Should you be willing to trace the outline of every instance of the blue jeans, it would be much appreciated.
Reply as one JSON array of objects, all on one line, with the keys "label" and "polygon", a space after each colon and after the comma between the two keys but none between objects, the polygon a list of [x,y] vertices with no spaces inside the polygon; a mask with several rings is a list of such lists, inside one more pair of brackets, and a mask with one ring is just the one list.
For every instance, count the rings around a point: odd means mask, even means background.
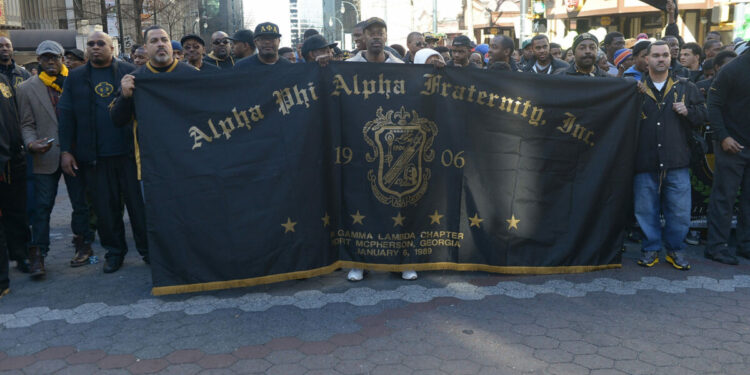
[{"label": "blue jeans", "polygon": [[[660,182],[660,173],[639,173],[634,176],[634,196],[635,214],[637,221],[645,236],[642,245],[642,251],[660,251],[663,242],[668,251],[680,251],[686,248],[684,241],[689,230],[691,209],[691,187],[688,168],[667,170]],[[664,215],[665,225],[662,229],[660,216]]]},{"label": "blue jeans", "polygon": [[[56,198],[61,171],[59,167],[56,172],[49,174],[34,174],[35,184],[36,205],[32,222],[32,240],[30,245],[39,247],[43,255],[47,254],[50,244],[49,234],[50,230],[50,217]],[[85,243],[92,243],[94,239],[94,234],[89,225],[89,211],[85,195],[85,185],[80,177],[74,177],[63,174],[73,211],[71,221],[72,230],[75,235],[83,237]]]}]

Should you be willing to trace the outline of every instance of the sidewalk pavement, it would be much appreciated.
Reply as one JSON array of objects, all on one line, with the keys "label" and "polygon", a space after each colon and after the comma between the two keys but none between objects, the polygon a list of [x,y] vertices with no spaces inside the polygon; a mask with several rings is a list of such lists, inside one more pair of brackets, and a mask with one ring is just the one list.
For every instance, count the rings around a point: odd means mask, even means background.
[{"label": "sidewalk pavement", "polygon": [[[702,247],[688,248],[691,271],[677,271],[663,261],[650,270],[634,265],[639,253],[637,244],[629,244],[621,269],[570,275],[508,276],[474,272],[421,272],[418,281],[402,281],[398,274],[372,272],[360,283],[346,282],[344,270],[321,277],[242,289],[162,297],[151,296],[150,270],[133,250],[127,255],[124,267],[114,274],[102,274],[102,263],[72,269],[67,265],[74,252],[68,223],[71,210],[62,186],[52,218],[53,245],[47,260],[47,278],[38,282],[14,270],[11,274],[11,293],[0,300],[0,374],[390,374],[749,374],[750,365],[750,261],[742,259],[740,266],[725,266],[702,259]],[[94,252],[103,260],[104,250],[97,244]]]}]

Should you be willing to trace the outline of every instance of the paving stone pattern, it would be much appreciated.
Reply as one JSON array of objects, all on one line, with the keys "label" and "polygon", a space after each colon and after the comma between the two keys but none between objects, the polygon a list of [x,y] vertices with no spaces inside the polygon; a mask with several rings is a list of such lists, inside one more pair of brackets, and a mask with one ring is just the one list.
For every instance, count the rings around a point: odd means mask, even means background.
[{"label": "paving stone pattern", "polygon": [[[403,282],[397,274],[373,272],[361,283],[345,282],[343,271],[316,278],[255,287],[199,294],[157,297],[150,296],[150,272],[132,251],[123,269],[111,275],[102,274],[102,263],[73,269],[66,265],[73,253],[68,225],[70,209],[62,189],[52,219],[53,244],[48,261],[48,278],[36,282],[14,270],[11,274],[12,293],[0,300],[0,374],[534,374],[750,374],[750,262],[744,260],[736,267],[718,265],[700,258],[701,248],[689,248],[693,271],[676,271],[663,262],[649,270],[633,265],[639,251],[636,244],[629,245],[621,269],[574,275],[506,276],[481,273],[424,272],[416,282]],[[101,258],[104,252],[97,244],[95,250]]]}]

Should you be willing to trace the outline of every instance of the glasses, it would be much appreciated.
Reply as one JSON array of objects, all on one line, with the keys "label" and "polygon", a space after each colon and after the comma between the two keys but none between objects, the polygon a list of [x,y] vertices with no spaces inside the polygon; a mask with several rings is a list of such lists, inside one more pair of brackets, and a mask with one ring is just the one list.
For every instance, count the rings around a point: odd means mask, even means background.
[{"label": "glasses", "polygon": [[87,46],[92,47],[96,45],[96,46],[103,47],[107,44],[105,41],[101,40],[96,40],[98,41],[89,41],[87,42]]},{"label": "glasses", "polygon": [[215,45],[219,45],[223,44],[225,45],[230,43],[230,40],[228,39],[223,39],[219,40],[216,40],[212,42]]},{"label": "glasses", "polygon": [[415,45],[419,47],[423,47],[427,46],[427,43],[422,41],[418,42]]}]

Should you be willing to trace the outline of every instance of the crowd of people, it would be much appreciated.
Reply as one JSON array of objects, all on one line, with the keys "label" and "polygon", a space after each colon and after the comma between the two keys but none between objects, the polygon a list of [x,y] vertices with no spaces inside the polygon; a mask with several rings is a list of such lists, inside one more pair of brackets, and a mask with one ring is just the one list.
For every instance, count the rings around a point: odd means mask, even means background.
[{"label": "crowd of people", "polygon": [[[175,72],[251,71],[256,66],[315,62],[324,66],[333,61],[408,64],[432,64],[439,68],[448,67],[505,71],[509,73],[605,77],[634,80],[642,94],[634,177],[634,216],[642,233],[640,265],[650,267],[658,263],[660,249],[666,248],[666,261],[679,270],[691,269],[685,251],[690,224],[691,188],[689,169],[692,148],[706,146],[696,140],[695,132],[708,126],[712,130],[715,161],[713,188],[710,199],[705,257],[722,263],[738,265],[737,255],[750,259],[750,148],[750,54],[744,40],[724,46],[718,33],[709,32],[703,45],[682,42],[674,20],[674,4],[669,0],[667,34],[657,41],[644,34],[628,42],[620,32],[610,32],[600,41],[592,32],[579,34],[567,51],[544,35],[537,35],[516,47],[512,38],[502,35],[492,37],[489,44],[475,44],[467,35],[453,38],[450,47],[438,46],[439,38],[431,33],[410,32],[404,46],[387,44],[387,24],[380,18],[371,18],[356,25],[353,34],[356,50],[344,51],[314,30],[305,31],[304,42],[293,48],[280,48],[279,26],[269,22],[259,24],[254,30],[239,30],[231,36],[218,30],[207,43],[199,35],[186,35],[174,41],[161,26],[151,26],[143,32],[144,45],[134,45],[129,56],[116,57],[111,37],[102,31],[89,34],[85,50],[66,50],[57,42],[48,40],[37,45],[38,71],[35,75],[14,63],[12,41],[0,36],[0,213],[0,297],[9,291],[8,262],[14,261],[18,269],[39,280],[46,274],[45,261],[50,245],[50,217],[62,175],[73,210],[71,221],[75,251],[69,266],[77,267],[89,264],[96,232],[105,251],[104,274],[119,270],[128,251],[123,216],[127,208],[136,248],[145,263],[149,263],[144,200],[137,161],[137,126],[133,96],[139,76]],[[736,200],[739,205],[736,251],[729,247],[732,216]],[[352,281],[363,280],[364,269],[351,269],[346,277]],[[417,279],[416,271],[403,271],[403,279]]]}]

